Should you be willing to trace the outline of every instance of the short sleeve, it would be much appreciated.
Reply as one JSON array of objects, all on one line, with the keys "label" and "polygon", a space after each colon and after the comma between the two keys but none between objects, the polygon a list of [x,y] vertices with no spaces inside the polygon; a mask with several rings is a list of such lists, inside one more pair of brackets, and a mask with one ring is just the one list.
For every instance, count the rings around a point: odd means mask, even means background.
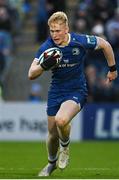
[{"label": "short sleeve", "polygon": [[85,35],[81,34],[83,35],[78,35],[77,37],[78,39],[77,40],[82,44],[85,49],[95,49],[97,45],[97,40],[96,36],[92,35]]},{"label": "short sleeve", "polygon": [[95,49],[97,45],[97,40],[96,36],[92,35],[93,36],[87,35],[86,36],[86,47],[90,49]]}]

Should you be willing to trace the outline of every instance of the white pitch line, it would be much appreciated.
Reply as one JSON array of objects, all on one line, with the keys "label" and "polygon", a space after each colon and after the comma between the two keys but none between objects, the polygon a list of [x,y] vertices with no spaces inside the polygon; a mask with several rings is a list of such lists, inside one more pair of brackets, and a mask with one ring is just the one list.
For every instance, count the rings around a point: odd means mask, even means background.
[{"label": "white pitch line", "polygon": [[13,167],[6,168],[0,167],[0,170],[8,170],[12,171],[17,170],[22,170],[20,171],[25,170],[39,170],[41,168],[29,168],[29,169],[21,167],[17,168],[13,168]]},{"label": "white pitch line", "polygon": [[[83,168],[70,168],[73,170],[82,170],[89,171],[102,170],[106,170],[106,171],[114,169],[115,168],[89,168],[85,167]],[[117,169],[117,168],[116,167],[116,169]]]},{"label": "white pitch line", "polygon": [[[90,168],[86,167],[83,167],[85,168],[70,168],[70,170],[78,170],[91,171],[97,171],[95,170],[104,171],[115,170],[119,170],[119,168],[103,168],[105,167],[98,168],[94,168],[96,167],[92,168],[88,167]],[[13,168],[13,167],[6,168],[0,167],[0,171],[5,170],[11,170],[9,171],[20,170],[18,171],[26,170],[30,171],[31,170],[39,170],[42,168],[38,167],[34,168],[29,168],[29,169],[21,167],[17,168]]]}]

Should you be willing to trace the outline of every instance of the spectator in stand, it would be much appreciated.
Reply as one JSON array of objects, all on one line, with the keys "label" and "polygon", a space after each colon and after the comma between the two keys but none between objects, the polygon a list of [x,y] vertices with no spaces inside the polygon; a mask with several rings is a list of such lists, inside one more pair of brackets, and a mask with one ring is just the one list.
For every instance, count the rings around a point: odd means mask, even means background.
[{"label": "spectator in stand", "polygon": [[5,31],[9,33],[12,33],[12,27],[11,18],[7,8],[4,6],[0,6],[0,31]]},{"label": "spectator in stand", "polygon": [[99,36],[105,39],[106,41],[105,30],[103,23],[100,21],[96,21],[91,30],[92,34],[98,36]]},{"label": "spectator in stand", "polygon": [[41,85],[38,83],[33,83],[31,86],[30,93],[28,99],[30,102],[37,103],[42,101],[41,93],[42,89]]},{"label": "spectator in stand", "polygon": [[32,9],[31,2],[30,0],[24,0],[22,6],[22,11],[24,15],[24,20],[27,20],[28,17],[29,19],[29,15]]},{"label": "spectator in stand", "polygon": [[37,42],[41,42],[45,40],[47,36],[48,32],[47,31],[47,24],[48,14],[46,4],[46,0],[39,0],[38,2],[38,6],[36,18],[36,40]]},{"label": "spectator in stand", "polygon": [[88,86],[89,95],[88,100],[88,102],[114,102],[115,100],[115,88],[113,84],[113,82],[109,84],[106,84],[105,81],[106,81],[104,71],[100,72],[99,72],[97,67],[94,65],[91,64],[87,66],[85,70]]},{"label": "spectator in stand", "polygon": [[92,0],[92,4],[91,2],[89,9],[89,13],[92,17],[92,21],[96,21],[98,20],[102,21],[102,22],[104,25],[107,21],[108,20],[113,17],[114,13],[114,9],[113,4],[111,1],[107,0]]},{"label": "spectator in stand", "polygon": [[66,0],[56,0],[58,1],[51,0],[47,0],[47,5],[48,5],[52,6],[52,9],[49,9],[48,7],[48,17],[52,15],[50,14],[52,14],[57,11],[66,11]]},{"label": "spectator in stand", "polygon": [[[4,8],[6,12],[7,16],[3,21],[1,25],[0,23],[0,31],[1,29],[6,31],[10,33],[11,34],[13,43],[15,43],[17,35],[19,34],[21,27],[21,25],[19,13],[17,9],[7,0],[0,0],[0,8]],[[16,43],[15,46],[13,47],[16,47]]]},{"label": "spectator in stand", "polygon": [[114,50],[119,49],[119,9],[116,9],[114,17],[108,21],[107,22],[105,28],[106,26],[106,34],[109,41],[114,49]]},{"label": "spectator in stand", "polygon": [[89,18],[87,16],[88,12],[87,11],[88,7],[86,3],[82,2],[83,3],[79,3],[78,6],[76,6],[74,14],[76,19],[81,18],[87,18],[85,17]]},{"label": "spectator in stand", "polygon": [[90,28],[90,19],[88,15],[88,7],[86,3],[84,2],[82,3],[81,3],[77,6],[76,6],[74,14],[73,29],[78,32],[81,33],[88,33]]},{"label": "spectator in stand", "polygon": [[1,63],[1,75],[0,79],[2,83],[3,82],[7,73],[9,67],[11,63],[12,58],[11,60],[12,43],[12,38],[10,33],[11,29],[11,27],[10,18],[8,13],[6,7],[0,7],[0,47],[1,61],[0,59]]},{"label": "spectator in stand", "polygon": [[89,65],[85,68],[85,72],[87,81],[89,96],[88,97],[88,102],[93,102],[94,100],[95,95],[96,91],[97,76],[96,71],[96,67],[95,66],[90,64],[91,65]]},{"label": "spectator in stand", "polygon": [[56,0],[58,1],[50,0],[38,0],[38,6],[36,18],[36,40],[39,44],[40,41],[40,43],[46,39],[48,35],[48,30],[47,21],[51,14],[57,11],[62,10],[60,11],[65,11],[66,6],[65,4],[65,0]]},{"label": "spectator in stand", "polygon": [[23,19],[23,11],[22,7],[23,3],[23,0],[18,1],[14,0],[8,0],[8,2],[7,6],[12,18],[13,18],[12,23],[13,21],[12,26],[14,26],[14,31],[15,35],[19,33],[21,29],[22,19],[23,21],[22,17]]},{"label": "spectator in stand", "polygon": [[87,18],[79,18],[75,21],[74,28],[77,33],[87,33],[88,31],[88,23],[86,19]]}]

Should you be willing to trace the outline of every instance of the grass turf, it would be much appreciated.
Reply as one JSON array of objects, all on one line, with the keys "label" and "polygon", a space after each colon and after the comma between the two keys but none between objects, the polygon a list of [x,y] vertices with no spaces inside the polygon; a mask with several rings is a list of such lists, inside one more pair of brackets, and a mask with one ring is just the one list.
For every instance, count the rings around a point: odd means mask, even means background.
[{"label": "grass turf", "polygon": [[[116,140],[116,142],[110,142],[112,141],[106,142],[98,142],[88,141],[90,142],[72,143],[71,142],[70,149],[70,165],[64,171],[60,171],[58,168],[50,177],[47,178],[58,179],[94,179],[107,179],[111,178],[114,179],[118,179],[119,177],[119,144]],[[31,142],[0,142],[0,179],[34,179],[38,178],[40,179],[37,175],[38,173],[43,167],[47,162],[47,157],[46,152],[45,143]]]}]

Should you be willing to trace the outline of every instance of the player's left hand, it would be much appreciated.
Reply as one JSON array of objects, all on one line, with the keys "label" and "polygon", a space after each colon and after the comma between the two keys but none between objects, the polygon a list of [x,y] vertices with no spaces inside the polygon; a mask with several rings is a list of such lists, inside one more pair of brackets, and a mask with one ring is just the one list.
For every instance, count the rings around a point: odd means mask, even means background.
[{"label": "player's left hand", "polygon": [[110,72],[110,70],[107,74],[107,78],[106,82],[107,84],[112,81],[116,79],[118,75],[118,72],[116,71]]}]

